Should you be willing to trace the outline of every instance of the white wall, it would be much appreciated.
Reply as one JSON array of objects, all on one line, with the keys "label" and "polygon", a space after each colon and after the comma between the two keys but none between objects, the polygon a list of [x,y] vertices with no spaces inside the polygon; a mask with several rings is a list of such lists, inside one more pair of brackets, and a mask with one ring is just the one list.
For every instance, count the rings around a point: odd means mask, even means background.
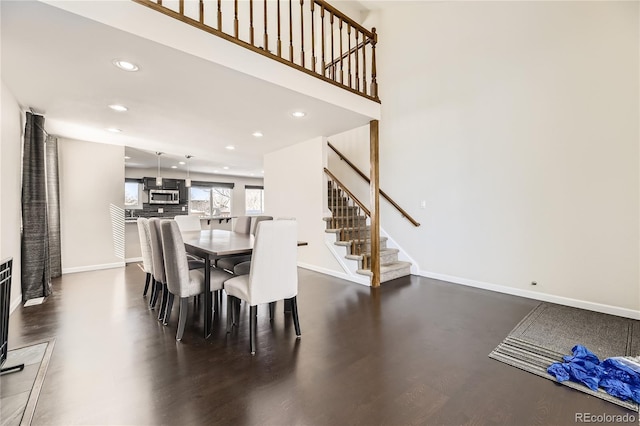
[{"label": "white wall", "polygon": [[119,246],[124,249],[124,222],[118,223],[114,231],[111,216],[111,208],[122,209],[124,200],[124,147],[59,138],[60,199],[61,205],[61,225],[62,271],[66,273],[113,267],[124,265],[123,253],[116,252]]},{"label": "white wall", "polygon": [[298,222],[299,240],[308,242],[308,246],[298,248],[298,261],[300,266],[339,276],[343,274],[343,270],[325,245],[325,222],[321,219],[325,216],[326,192],[321,189],[326,188],[323,169],[325,165],[325,139],[320,137],[264,155],[264,172],[265,192],[265,205],[270,214],[276,217],[295,217]]},{"label": "white wall", "polygon": [[11,290],[11,306],[12,310],[20,304],[21,300],[21,175],[22,119],[22,113],[17,101],[4,82],[1,82],[1,102],[0,107],[1,111],[0,176],[0,258],[13,257],[12,283]]},{"label": "white wall", "polygon": [[381,186],[412,213],[425,199],[427,208],[416,215],[422,226],[417,229],[398,217],[382,202],[382,226],[418,261],[423,274],[462,283],[567,303],[640,318],[639,251],[639,30],[637,2],[397,2],[384,2],[380,13],[378,63],[382,104],[380,164]]}]

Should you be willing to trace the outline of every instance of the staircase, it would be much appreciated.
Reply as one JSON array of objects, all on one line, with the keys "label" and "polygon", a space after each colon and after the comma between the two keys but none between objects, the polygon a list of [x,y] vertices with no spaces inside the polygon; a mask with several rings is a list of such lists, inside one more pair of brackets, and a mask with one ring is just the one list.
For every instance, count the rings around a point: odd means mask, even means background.
[{"label": "staircase", "polygon": [[[369,277],[373,274],[370,269],[371,261],[371,244],[368,211],[341,183],[328,174],[331,178],[328,182],[328,206],[333,216],[323,218],[326,223],[325,233],[335,234],[334,244],[345,248],[346,252],[345,258],[356,264],[355,273]],[[380,237],[380,282],[386,282],[404,276],[410,275],[411,262],[398,261],[399,249],[387,248],[387,237]]]}]

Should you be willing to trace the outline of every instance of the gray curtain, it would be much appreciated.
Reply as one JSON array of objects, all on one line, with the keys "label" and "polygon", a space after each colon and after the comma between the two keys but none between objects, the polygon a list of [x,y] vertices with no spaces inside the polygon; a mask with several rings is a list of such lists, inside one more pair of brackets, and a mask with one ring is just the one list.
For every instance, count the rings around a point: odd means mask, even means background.
[{"label": "gray curtain", "polygon": [[34,298],[47,296],[51,293],[48,233],[48,224],[46,186],[45,147],[44,117],[27,112],[26,119],[23,153],[22,180],[22,225],[23,225],[21,250],[22,288],[23,301]]},{"label": "gray curtain", "polygon": [[47,204],[48,222],[48,230],[50,269],[51,278],[53,278],[61,276],[61,250],[60,227],[60,209],[59,186],[58,157],[58,151],[57,138],[53,136],[47,136],[45,145],[46,149],[45,153],[46,157]]}]

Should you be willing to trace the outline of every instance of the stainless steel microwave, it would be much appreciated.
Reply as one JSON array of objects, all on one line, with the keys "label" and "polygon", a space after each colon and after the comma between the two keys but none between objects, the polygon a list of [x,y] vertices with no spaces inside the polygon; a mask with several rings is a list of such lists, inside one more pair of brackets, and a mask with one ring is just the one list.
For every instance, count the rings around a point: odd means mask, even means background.
[{"label": "stainless steel microwave", "polygon": [[179,204],[179,190],[149,190],[149,204]]}]

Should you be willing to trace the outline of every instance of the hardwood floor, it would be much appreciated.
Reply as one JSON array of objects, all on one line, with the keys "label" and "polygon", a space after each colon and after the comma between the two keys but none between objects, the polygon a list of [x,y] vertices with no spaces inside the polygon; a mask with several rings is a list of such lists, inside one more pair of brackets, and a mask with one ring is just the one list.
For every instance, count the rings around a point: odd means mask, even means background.
[{"label": "hardwood floor", "polygon": [[67,275],[54,282],[54,294],[42,305],[16,309],[10,320],[10,348],[52,337],[57,341],[35,414],[33,425],[100,424],[156,424],[179,425],[222,424],[396,425],[415,424],[457,424],[555,425],[574,424],[575,413],[626,414],[627,410],[490,359],[487,355],[535,305],[535,301],[413,276],[392,281],[375,290],[300,268],[299,310],[303,338],[296,340],[291,316],[283,314],[280,301],[274,323],[269,323],[267,306],[259,307],[257,355],[249,355],[248,311],[242,306],[240,329],[226,336],[226,302],[221,316],[215,319],[212,338],[202,339],[202,318],[193,307],[182,342],[175,342],[177,308],[168,327],[160,324],[142,296],[145,275],[135,263],[125,268]]}]

